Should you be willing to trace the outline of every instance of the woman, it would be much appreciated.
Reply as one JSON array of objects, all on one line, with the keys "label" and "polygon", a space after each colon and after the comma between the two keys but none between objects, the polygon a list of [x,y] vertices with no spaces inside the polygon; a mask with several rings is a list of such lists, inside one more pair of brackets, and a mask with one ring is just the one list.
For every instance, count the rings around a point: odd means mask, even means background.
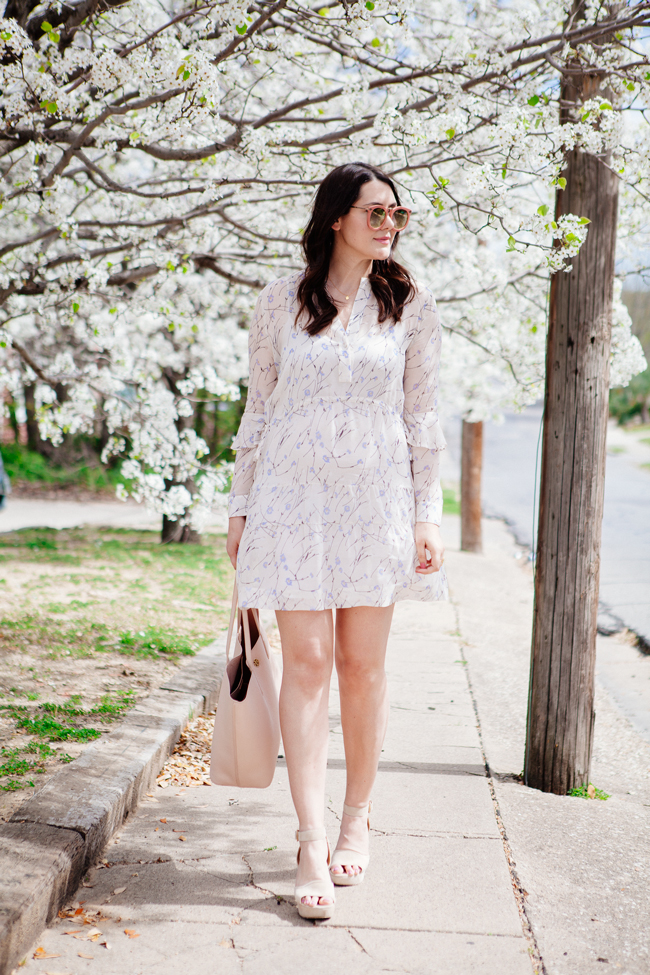
[{"label": "woman", "polygon": [[[437,459],[445,443],[437,418],[437,379],[441,329],[432,295],[416,285],[392,255],[401,229],[405,228],[411,211],[401,206],[394,182],[373,166],[355,162],[335,168],[321,183],[303,239],[306,271],[273,282],[261,292],[250,332],[250,379],[246,409],[233,445],[237,455],[231,493],[227,551],[237,570],[240,606],[276,609],[284,662],[279,712],[291,791],[299,821],[296,902],[300,916],[323,919],[333,915],[335,885],[353,885],[363,881],[369,859],[369,801],[387,724],[388,703],[384,661],[394,604],[397,599],[446,599],[440,520],[442,504]],[[332,861],[323,823],[328,736],[328,693],[334,659],[338,674],[347,781],[339,840]]]}]

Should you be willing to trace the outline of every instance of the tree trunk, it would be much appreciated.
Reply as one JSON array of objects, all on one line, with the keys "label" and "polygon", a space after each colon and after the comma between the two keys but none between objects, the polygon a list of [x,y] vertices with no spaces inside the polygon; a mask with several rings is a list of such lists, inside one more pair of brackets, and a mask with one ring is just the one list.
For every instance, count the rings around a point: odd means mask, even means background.
[{"label": "tree trunk", "polygon": [[38,421],[36,416],[35,397],[35,384],[30,383],[23,386],[24,391],[26,415],[27,439],[27,445],[29,450],[41,453],[46,456],[46,449],[43,448],[43,442],[40,436]]},{"label": "tree trunk", "polygon": [[163,515],[161,538],[161,543],[182,543],[199,544],[201,540],[201,534],[190,527],[190,525],[181,523],[180,519],[175,521]]},{"label": "tree trunk", "polygon": [[477,553],[482,553],[482,537],[481,516],[482,510],[481,495],[483,441],[483,422],[472,423],[462,420],[461,483],[461,550]]},{"label": "tree trunk", "polygon": [[[566,188],[556,194],[556,217],[569,212],[591,219],[587,237],[569,272],[555,272],[551,282],[534,615],[525,775],[526,785],[559,795],[588,782],[594,726],[594,672],[608,408],[611,318],[617,215],[618,180],[602,160],[577,148],[566,155]],[[581,80],[563,85],[563,104],[571,106],[596,93],[598,81],[588,76],[578,76]]]}]

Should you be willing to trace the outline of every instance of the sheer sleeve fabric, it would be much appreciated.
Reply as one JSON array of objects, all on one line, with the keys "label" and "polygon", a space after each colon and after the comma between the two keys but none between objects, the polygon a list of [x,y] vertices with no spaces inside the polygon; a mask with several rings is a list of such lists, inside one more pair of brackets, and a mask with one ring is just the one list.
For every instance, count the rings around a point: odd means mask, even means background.
[{"label": "sheer sleeve fabric", "polygon": [[446,444],[439,422],[437,405],[439,368],[441,348],[441,327],[434,299],[429,292],[424,292],[417,322],[406,351],[404,379],[404,421],[407,441],[410,445],[412,474],[414,485],[416,508],[416,521],[440,524],[442,515],[442,493],[439,478],[439,454]]},{"label": "sheer sleeve fabric", "polygon": [[238,432],[232,443],[232,449],[237,451],[229,501],[229,517],[246,516],[248,497],[254,478],[259,446],[266,426],[265,405],[277,382],[277,370],[274,353],[272,328],[274,319],[271,311],[266,306],[266,288],[259,296],[249,332],[249,359],[250,365],[247,401]]}]

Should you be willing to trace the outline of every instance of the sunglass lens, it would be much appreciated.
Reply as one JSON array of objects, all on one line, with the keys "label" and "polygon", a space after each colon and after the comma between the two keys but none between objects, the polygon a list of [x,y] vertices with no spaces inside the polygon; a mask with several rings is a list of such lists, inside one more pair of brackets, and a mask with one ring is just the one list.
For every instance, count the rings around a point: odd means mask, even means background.
[{"label": "sunglass lens", "polygon": [[378,207],[370,210],[370,227],[373,229],[380,229],[386,218],[386,210]]},{"label": "sunglass lens", "polygon": [[407,225],[409,215],[407,210],[403,209],[396,209],[393,213],[392,218],[394,223],[397,230],[403,229]]}]

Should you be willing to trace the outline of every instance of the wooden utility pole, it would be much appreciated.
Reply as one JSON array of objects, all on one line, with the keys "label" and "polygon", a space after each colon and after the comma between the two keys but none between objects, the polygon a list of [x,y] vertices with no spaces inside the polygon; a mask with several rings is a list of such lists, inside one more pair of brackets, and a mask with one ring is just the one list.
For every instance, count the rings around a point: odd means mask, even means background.
[{"label": "wooden utility pole", "polygon": [[[527,740],[524,779],[529,786],[559,795],[588,782],[594,726],[594,676],[609,384],[609,367],[618,192],[617,177],[608,167],[608,159],[596,157],[578,147],[567,153],[563,174],[567,186],[556,195],[556,220],[567,212],[590,219],[587,238],[569,272],[558,271],[551,280],[534,617]],[[589,97],[605,97],[602,75],[582,74],[577,60],[565,75],[562,88],[562,111],[565,120],[580,118],[580,105]]]},{"label": "wooden utility pole", "polygon": [[482,463],[483,447],[483,423],[462,420],[461,477],[461,550],[478,553],[482,553],[481,500]]}]

